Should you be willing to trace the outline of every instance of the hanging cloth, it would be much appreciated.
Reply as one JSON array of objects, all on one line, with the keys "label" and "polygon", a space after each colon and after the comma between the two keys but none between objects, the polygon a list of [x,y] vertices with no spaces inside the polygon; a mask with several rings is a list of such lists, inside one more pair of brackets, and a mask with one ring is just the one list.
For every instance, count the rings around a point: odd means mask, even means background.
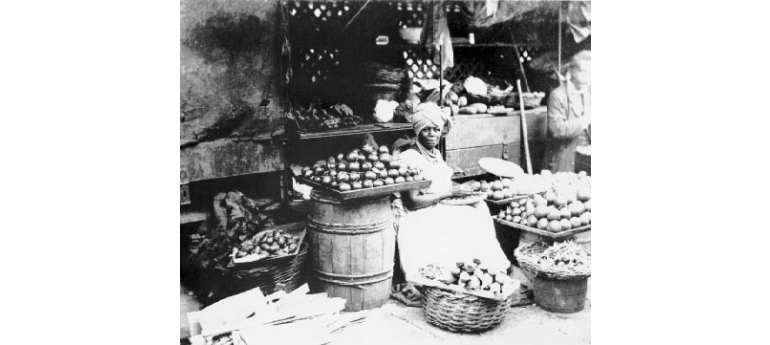
[{"label": "hanging cloth", "polygon": [[[433,56],[433,61],[437,66],[441,65],[443,69],[454,67],[454,60],[451,36],[448,25],[446,13],[443,9],[443,1],[438,1],[427,6],[427,12],[421,41],[425,43],[429,51]],[[437,46],[442,46],[441,50],[437,49]],[[436,76],[437,80],[441,76]]]},{"label": "hanging cloth", "polygon": [[591,1],[571,1],[568,3],[567,18],[567,23],[570,30],[571,31],[576,43],[579,43],[586,39],[591,33]]}]

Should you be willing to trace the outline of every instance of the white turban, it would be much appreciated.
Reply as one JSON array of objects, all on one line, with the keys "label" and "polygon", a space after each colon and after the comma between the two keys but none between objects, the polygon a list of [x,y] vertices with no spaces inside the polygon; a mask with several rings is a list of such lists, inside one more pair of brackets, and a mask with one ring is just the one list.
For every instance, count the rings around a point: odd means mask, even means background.
[{"label": "white turban", "polygon": [[451,129],[452,124],[449,115],[440,108],[436,103],[430,102],[420,103],[415,110],[412,120],[415,133],[417,135],[425,128],[429,126],[435,126],[443,131],[445,125],[447,126],[445,134]]}]

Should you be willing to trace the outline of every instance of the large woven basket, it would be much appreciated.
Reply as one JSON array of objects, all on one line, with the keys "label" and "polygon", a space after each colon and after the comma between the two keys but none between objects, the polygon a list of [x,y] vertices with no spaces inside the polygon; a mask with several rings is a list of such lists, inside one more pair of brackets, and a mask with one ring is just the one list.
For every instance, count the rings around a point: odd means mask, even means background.
[{"label": "large woven basket", "polygon": [[224,290],[227,295],[233,295],[258,287],[266,295],[275,292],[281,284],[286,292],[291,292],[300,286],[305,283],[305,260],[308,250],[308,243],[302,243],[299,251],[296,255],[273,258],[268,258],[244,265],[240,265],[237,267],[218,267],[215,269],[219,271],[219,284],[223,284]]},{"label": "large woven basket", "polygon": [[480,332],[494,328],[502,322],[512,302],[512,295],[502,301],[478,297],[468,294],[426,286],[424,289],[422,305],[427,322],[440,328],[455,332]]}]

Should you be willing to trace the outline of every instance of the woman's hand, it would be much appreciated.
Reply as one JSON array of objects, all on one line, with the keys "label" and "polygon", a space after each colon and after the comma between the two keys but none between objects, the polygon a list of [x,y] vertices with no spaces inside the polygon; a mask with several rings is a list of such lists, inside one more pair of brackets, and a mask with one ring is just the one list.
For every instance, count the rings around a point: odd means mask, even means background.
[{"label": "woman's hand", "polygon": [[457,185],[453,186],[451,192],[449,193],[451,198],[452,197],[458,198],[470,196],[473,192],[470,186],[462,184],[461,185]]}]

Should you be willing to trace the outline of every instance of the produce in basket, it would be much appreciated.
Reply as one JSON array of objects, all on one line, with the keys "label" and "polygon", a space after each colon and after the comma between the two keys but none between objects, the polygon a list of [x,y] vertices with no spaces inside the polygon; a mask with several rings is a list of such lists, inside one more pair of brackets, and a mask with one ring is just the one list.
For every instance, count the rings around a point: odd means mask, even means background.
[{"label": "produce in basket", "polygon": [[280,230],[274,231],[268,230],[258,234],[253,237],[246,240],[237,247],[233,248],[232,258],[235,263],[249,262],[259,260],[271,256],[279,256],[295,254],[299,248],[301,239],[300,236],[285,233]]},{"label": "produce in basket", "polygon": [[591,224],[590,176],[582,172],[578,174],[566,172],[552,174],[545,169],[541,174],[550,186],[544,195],[535,194],[526,198],[521,198],[513,201],[498,213],[497,218],[503,220],[534,228],[545,230],[556,233]]},{"label": "produce in basket", "polygon": [[303,167],[301,171],[302,176],[341,191],[346,191],[354,189],[363,189],[395,184],[425,180],[420,170],[407,166],[396,157],[391,156],[387,147],[383,145],[376,149],[367,144],[346,154],[341,153],[334,157],[327,157],[326,165],[317,164],[312,167]]},{"label": "produce in basket", "polygon": [[518,286],[504,271],[494,272],[488,269],[479,259],[476,258],[470,261],[458,261],[455,267],[450,268],[437,264],[430,264],[424,267],[420,268],[420,275],[427,280],[437,281],[449,287],[463,289],[469,291],[487,291],[495,295],[507,295],[515,290]]},{"label": "produce in basket", "polygon": [[566,241],[549,245],[543,242],[538,242],[517,248],[514,253],[518,261],[530,269],[554,276],[566,277],[575,276],[590,276],[590,254],[579,245],[572,241]]},{"label": "produce in basket", "polygon": [[288,114],[289,119],[296,121],[294,123],[303,129],[309,131],[329,130],[339,128],[354,127],[363,122],[361,118],[354,115],[352,110],[346,104],[338,104],[330,106],[319,103],[311,103],[299,110],[295,109]]}]

